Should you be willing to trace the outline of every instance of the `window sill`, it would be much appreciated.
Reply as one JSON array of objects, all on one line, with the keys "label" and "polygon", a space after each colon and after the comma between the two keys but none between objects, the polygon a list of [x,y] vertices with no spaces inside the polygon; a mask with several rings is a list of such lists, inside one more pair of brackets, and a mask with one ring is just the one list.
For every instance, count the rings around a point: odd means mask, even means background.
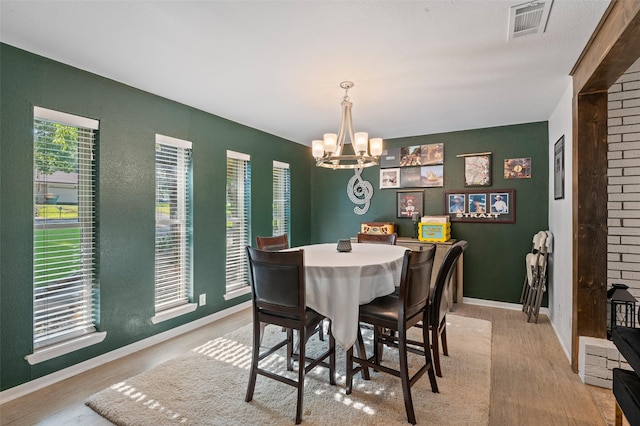
[{"label": "window sill", "polygon": [[107,332],[95,332],[90,334],[61,343],[57,344],[38,350],[34,351],[34,353],[26,356],[25,358],[30,365],[34,365],[78,350],[101,342],[106,338]]},{"label": "window sill", "polygon": [[198,305],[195,303],[190,303],[179,306],[175,308],[168,309],[159,313],[158,313],[151,318],[151,323],[155,324],[189,313],[195,311]]},{"label": "window sill", "polygon": [[224,299],[226,300],[230,300],[237,297],[247,294],[251,292],[250,285],[249,287],[248,285],[243,287],[229,292],[224,295]]}]

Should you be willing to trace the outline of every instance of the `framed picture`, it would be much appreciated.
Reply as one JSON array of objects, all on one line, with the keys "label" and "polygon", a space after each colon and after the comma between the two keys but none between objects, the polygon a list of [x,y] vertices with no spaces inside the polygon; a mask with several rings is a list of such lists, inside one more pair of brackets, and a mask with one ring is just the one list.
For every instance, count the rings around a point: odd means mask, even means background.
[{"label": "framed picture", "polygon": [[564,135],[555,143],[554,150],[554,199],[564,199],[564,180],[565,176],[564,157]]},{"label": "framed picture", "polygon": [[465,194],[449,194],[446,201],[448,206],[448,213],[466,213],[465,202]]},{"label": "framed picture", "polygon": [[506,224],[515,223],[515,189],[502,189],[491,192],[481,189],[476,189],[472,190],[444,191],[444,204],[443,213],[450,216],[450,222],[489,223],[504,223]]},{"label": "framed picture", "polygon": [[397,191],[397,218],[412,218],[413,214],[423,215],[423,191]]},{"label": "framed picture", "polygon": [[400,167],[400,148],[391,148],[383,151],[380,157],[380,168],[395,168]]},{"label": "framed picture", "polygon": [[487,195],[484,193],[478,193],[476,194],[469,194],[468,199],[468,212],[473,213],[487,213],[486,203]]},{"label": "framed picture", "polygon": [[509,214],[509,194],[505,192],[501,192],[499,193],[490,193],[490,205],[489,212],[493,213],[504,214]]},{"label": "framed picture", "polygon": [[514,158],[510,159],[504,159],[504,179],[514,179],[531,178],[531,158]]},{"label": "framed picture", "polygon": [[404,147],[400,148],[400,167],[404,167],[417,166],[421,165],[421,145],[416,145],[414,146]]},{"label": "framed picture", "polygon": [[400,187],[405,188],[415,188],[421,186],[421,167],[404,167],[400,169]]},{"label": "framed picture", "polygon": [[420,169],[420,187],[444,187],[444,179],[443,175],[444,165],[433,165],[431,166],[422,166]]},{"label": "framed picture", "polygon": [[380,169],[380,189],[395,188],[400,188],[400,168],[390,168],[388,169]]},{"label": "framed picture", "polygon": [[421,147],[421,165],[427,165],[444,164],[444,143],[439,143],[435,144],[423,145]]},{"label": "framed picture", "polygon": [[481,155],[464,156],[465,165],[464,169],[465,185],[466,187],[479,186],[491,186],[491,154],[485,154]]}]

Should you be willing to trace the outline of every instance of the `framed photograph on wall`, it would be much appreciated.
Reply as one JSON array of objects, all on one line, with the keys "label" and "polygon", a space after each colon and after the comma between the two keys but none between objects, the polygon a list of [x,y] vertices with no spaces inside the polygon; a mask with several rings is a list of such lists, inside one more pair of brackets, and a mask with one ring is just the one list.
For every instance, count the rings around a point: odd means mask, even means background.
[{"label": "framed photograph on wall", "polygon": [[430,166],[423,166],[420,168],[421,172],[420,181],[420,187],[444,187],[444,165],[432,165]]},{"label": "framed photograph on wall", "polygon": [[513,158],[509,159],[504,159],[504,179],[516,179],[531,178],[531,158]]},{"label": "framed photograph on wall", "polygon": [[400,167],[400,148],[390,148],[383,151],[380,157],[380,168],[395,168]]},{"label": "framed photograph on wall", "polygon": [[423,215],[423,191],[397,191],[397,218],[412,218],[413,214]]},{"label": "framed photograph on wall", "polygon": [[400,168],[390,168],[388,169],[380,169],[380,189],[395,188],[400,188]]},{"label": "framed photograph on wall", "polygon": [[505,214],[509,214],[509,193],[503,192],[497,193],[490,193],[490,207],[489,211],[492,213]]},{"label": "framed photograph on wall", "polygon": [[448,213],[466,213],[465,202],[465,194],[463,193],[461,194],[448,194],[446,202],[448,206]]},{"label": "framed photograph on wall", "polygon": [[414,145],[416,146],[400,147],[400,167],[421,166],[421,145]]},{"label": "framed photograph on wall", "polygon": [[427,165],[444,164],[444,143],[439,143],[435,144],[423,145],[421,147],[421,165]]},{"label": "framed photograph on wall", "polygon": [[466,187],[481,186],[491,186],[491,154],[484,154],[482,155],[470,155],[464,157],[464,169],[465,185]]},{"label": "framed photograph on wall", "polygon": [[554,150],[554,199],[564,199],[564,180],[565,176],[564,157],[564,135],[555,143]]},{"label": "framed photograph on wall", "polygon": [[468,212],[473,213],[486,213],[487,211],[486,205],[487,195],[486,193],[478,193],[474,194],[468,194]]},{"label": "framed photograph on wall", "polygon": [[404,167],[400,169],[400,187],[405,188],[415,188],[421,186],[421,167]]},{"label": "framed photograph on wall", "polygon": [[500,223],[511,224],[515,223],[515,215],[516,211],[515,204],[515,189],[494,189],[490,192],[484,189],[472,189],[468,190],[453,190],[444,192],[444,204],[443,213],[449,216],[451,222],[486,223]]}]

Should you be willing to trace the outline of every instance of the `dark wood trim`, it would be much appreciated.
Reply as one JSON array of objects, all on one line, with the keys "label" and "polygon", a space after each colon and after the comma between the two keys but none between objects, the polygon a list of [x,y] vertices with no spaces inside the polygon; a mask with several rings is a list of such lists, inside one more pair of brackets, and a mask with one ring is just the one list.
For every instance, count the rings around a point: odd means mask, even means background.
[{"label": "dark wood trim", "polygon": [[608,199],[607,186],[607,91],[578,95],[574,115],[577,127],[574,131],[573,157],[573,248],[574,252],[573,271],[574,282],[573,293],[572,351],[576,352],[571,356],[577,360],[579,336],[605,338],[606,331],[607,236],[607,203]]},{"label": "dark wood trim", "polygon": [[640,1],[634,0],[613,0],[589,43],[572,71],[574,94],[595,92],[608,89],[636,60],[640,40]]},{"label": "dark wood trim", "polygon": [[607,226],[607,89],[640,57],[640,1],[626,0],[614,0],[572,72],[574,93],[573,100],[572,181],[573,197],[573,305],[571,363],[575,372],[578,368],[579,336],[604,337],[606,332]]}]

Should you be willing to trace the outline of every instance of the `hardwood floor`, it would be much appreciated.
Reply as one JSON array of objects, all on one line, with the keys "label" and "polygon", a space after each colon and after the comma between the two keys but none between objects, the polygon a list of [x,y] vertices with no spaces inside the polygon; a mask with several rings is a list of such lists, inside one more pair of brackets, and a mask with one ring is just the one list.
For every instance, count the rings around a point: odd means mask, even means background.
[{"label": "hardwood floor", "polygon": [[465,304],[454,310],[455,314],[492,321],[492,359],[490,409],[490,425],[614,425],[614,400],[611,390],[603,389],[583,384],[577,374],[572,371],[570,362],[565,355],[548,318],[541,314],[537,324],[527,323],[525,315],[519,311],[483,307]]},{"label": "hardwood floor", "polygon": [[[613,425],[614,405],[612,391],[584,385],[572,370],[548,319],[540,314],[539,324],[528,324],[522,312],[464,304],[454,308],[455,314],[492,321],[492,356],[490,425]],[[109,425],[110,423],[84,405],[83,401],[90,395],[126,378],[133,376],[205,342],[222,335],[250,321],[250,310],[248,309],[209,325],[81,374],[0,406],[0,425]]]}]

